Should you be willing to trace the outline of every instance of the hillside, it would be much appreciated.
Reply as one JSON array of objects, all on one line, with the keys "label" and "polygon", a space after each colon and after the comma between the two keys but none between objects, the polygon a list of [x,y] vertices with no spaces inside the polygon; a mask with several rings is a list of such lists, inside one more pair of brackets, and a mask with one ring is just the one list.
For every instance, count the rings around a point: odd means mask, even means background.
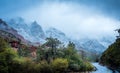
[{"label": "hillside", "polygon": [[118,70],[120,73],[120,38],[116,39],[116,41],[108,47],[108,49],[104,52],[103,53],[100,59],[100,64],[104,65],[113,70]]},{"label": "hillside", "polygon": [[24,37],[23,37],[13,28],[9,26],[6,22],[1,19],[0,20],[0,37],[4,38],[5,39],[10,42],[11,41],[13,40],[20,41],[25,44],[26,44],[30,41],[24,39]]}]

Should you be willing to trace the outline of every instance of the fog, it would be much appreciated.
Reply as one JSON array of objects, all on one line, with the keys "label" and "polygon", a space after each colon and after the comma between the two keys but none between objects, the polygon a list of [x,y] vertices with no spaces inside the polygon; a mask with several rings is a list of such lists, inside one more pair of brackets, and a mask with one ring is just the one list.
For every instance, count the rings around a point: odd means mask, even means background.
[{"label": "fog", "polygon": [[[100,0],[97,1],[93,0],[92,1],[86,0],[80,0],[82,1],[76,0],[68,0],[70,1],[64,0],[34,0],[36,1],[30,0],[22,0],[18,1],[18,2],[14,0],[9,3],[8,2],[7,0],[1,0],[1,5],[3,10],[1,10],[0,15],[3,19],[4,18],[23,17],[27,22],[37,21],[44,29],[47,29],[49,27],[54,27],[60,30],[66,34],[67,36],[78,39],[83,38],[88,38],[86,37],[93,38],[99,38],[105,36],[109,36],[113,37],[116,36],[115,29],[119,28],[120,23],[119,18],[119,12],[120,10],[118,9],[120,4],[119,5],[120,0],[119,2],[111,0],[102,1]],[[7,3],[6,5],[4,4]]]},{"label": "fog", "polygon": [[72,3],[56,2],[46,2],[44,3],[36,6],[23,12],[21,16],[27,20],[31,21],[35,20],[41,25],[45,28],[50,27],[54,27],[62,31],[68,35],[70,37],[76,38],[76,39],[89,37],[90,38],[96,38],[104,36],[115,36],[115,29],[119,28],[120,22],[117,20],[104,14],[98,9],[81,4]]}]

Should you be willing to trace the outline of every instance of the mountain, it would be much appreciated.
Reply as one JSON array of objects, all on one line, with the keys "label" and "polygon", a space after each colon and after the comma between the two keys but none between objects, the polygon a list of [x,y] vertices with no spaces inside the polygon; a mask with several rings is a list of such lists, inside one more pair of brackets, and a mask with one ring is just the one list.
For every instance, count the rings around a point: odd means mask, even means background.
[{"label": "mountain", "polygon": [[8,21],[9,26],[10,26],[18,31],[18,33],[24,37],[26,39],[32,42],[41,42],[41,43],[45,41],[45,35],[43,31],[41,26],[35,21],[29,24],[26,23],[23,18],[19,17],[12,19]]},{"label": "mountain", "polygon": [[110,44],[113,42],[114,42],[114,38],[107,36],[105,38],[105,36],[99,39],[92,39],[88,38],[77,40],[69,38],[61,31],[55,28],[51,27],[50,28],[45,31],[47,32],[45,32],[47,37],[51,37],[49,36],[56,38],[57,38],[65,44],[66,44],[70,41],[74,42],[76,46],[77,50],[83,50],[93,52],[102,53],[108,46]]},{"label": "mountain", "polygon": [[79,42],[79,41],[72,39],[67,36],[66,35],[65,33],[55,28],[51,27],[47,29],[46,32],[45,32],[47,37],[51,37],[58,38],[61,42],[65,44],[65,47],[69,42],[70,41],[74,42],[74,44],[75,44],[77,49],[80,50],[82,49],[83,51],[83,46],[82,48]]},{"label": "mountain", "polygon": [[18,40],[22,42],[23,43],[27,43],[29,41],[26,40],[20,35],[18,33],[15,29],[9,26],[8,25],[6,22],[1,19],[0,20],[0,37],[2,37],[8,40]]},{"label": "mountain", "polygon": [[[47,28],[49,29],[43,28],[42,28],[40,24],[39,24],[35,21],[31,23],[26,23],[24,20],[24,19],[18,17],[18,18],[11,19],[8,23],[9,25],[10,26],[16,30],[18,30],[16,31],[26,39],[30,41],[36,43],[34,42],[43,43],[45,42],[45,38],[47,37],[51,37],[49,36],[56,38],[57,38],[61,41],[63,42],[66,46],[68,42],[71,41],[75,43],[78,50],[85,50],[93,52],[102,53],[108,46],[110,44],[113,42],[114,42],[113,38],[109,36],[106,36],[99,39],[89,39],[87,38],[79,40],[72,39],[70,38],[66,35],[65,34],[65,33],[53,27]],[[44,31],[42,30],[47,29]]]},{"label": "mountain", "polygon": [[18,30],[16,31],[26,39],[28,40],[30,40],[26,38],[30,38],[28,34],[27,35],[28,30],[28,26],[22,18],[18,17],[13,19],[12,19],[7,22],[8,25],[16,30]]},{"label": "mountain", "polygon": [[103,46],[100,42],[95,39],[89,39],[83,42],[85,43],[82,43],[82,47],[83,47],[88,50],[94,52],[100,52],[101,53],[106,49],[105,46]]},{"label": "mountain", "polygon": [[7,23],[1,19],[0,20],[0,30],[1,30],[11,33],[17,33],[17,31],[7,25]]},{"label": "mountain", "polygon": [[34,39],[32,41],[40,42],[44,42],[45,38],[45,34],[41,26],[35,21],[34,22],[33,21],[29,27],[29,33],[28,34]]},{"label": "mountain", "polygon": [[109,36],[104,36],[101,38],[97,39],[93,38],[95,39],[89,38],[87,38],[79,40],[80,42],[78,43],[80,43],[82,47],[85,47],[83,48],[93,52],[101,53],[107,49],[109,45],[115,41],[114,39],[116,38]]},{"label": "mountain", "polygon": [[58,38],[62,43],[66,44],[70,41],[71,41],[63,32],[55,28],[51,27],[49,28],[45,31],[46,35],[46,37],[51,37]]},{"label": "mountain", "polygon": [[115,37],[108,36],[104,37],[106,36],[102,37],[102,38],[98,40],[101,44],[107,48],[109,48],[107,47],[115,41]]}]

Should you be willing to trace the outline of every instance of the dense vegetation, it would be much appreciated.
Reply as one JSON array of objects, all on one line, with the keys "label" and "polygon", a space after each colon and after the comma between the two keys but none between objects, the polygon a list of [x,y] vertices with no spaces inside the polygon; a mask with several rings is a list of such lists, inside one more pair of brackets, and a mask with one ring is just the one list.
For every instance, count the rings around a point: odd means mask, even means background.
[{"label": "dense vegetation", "polygon": [[100,63],[104,65],[105,65],[111,69],[116,70],[118,70],[120,73],[120,38],[116,39],[116,40],[113,44],[109,46],[107,50],[103,53],[100,59]]},{"label": "dense vegetation", "polygon": [[0,73],[8,73],[9,71],[11,61],[12,63],[13,58],[17,56],[16,52],[10,48],[6,42],[1,38],[0,39]]},{"label": "dense vegetation", "polygon": [[75,72],[77,71],[81,72],[86,71],[91,71],[95,68],[85,59],[82,59],[80,54],[78,54],[77,49],[76,51],[74,43],[70,42],[69,43],[66,47],[57,39],[55,38],[51,38],[51,37],[46,39],[47,42],[42,45],[37,47],[37,54],[36,58],[30,57],[29,49],[26,49],[30,46],[24,45],[24,47],[19,46],[19,49],[16,53],[9,44],[8,42],[5,42],[5,40],[1,38],[0,39],[0,73],[63,73],[71,71]]}]

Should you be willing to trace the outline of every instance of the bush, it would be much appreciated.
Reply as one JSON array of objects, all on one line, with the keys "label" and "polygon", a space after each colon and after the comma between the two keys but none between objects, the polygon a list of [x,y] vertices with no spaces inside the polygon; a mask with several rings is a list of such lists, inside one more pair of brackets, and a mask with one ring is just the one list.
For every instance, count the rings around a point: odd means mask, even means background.
[{"label": "bush", "polygon": [[10,65],[9,65],[12,61],[13,58],[17,56],[16,52],[10,48],[9,49],[8,44],[3,40],[5,39],[0,38],[0,73],[8,73],[9,71]]},{"label": "bush", "polygon": [[66,70],[68,67],[68,63],[67,59],[59,58],[58,58],[54,60],[53,61],[51,64],[53,71],[54,71],[57,72],[55,71],[61,72],[66,71]]},{"label": "bush", "polygon": [[48,61],[41,61],[38,65],[38,67],[37,67],[40,72],[43,73],[52,73],[52,69],[48,63],[46,62]]},{"label": "bush", "polygon": [[3,38],[0,37],[0,53],[4,51],[5,51],[6,48],[9,48],[7,42],[5,42]]},{"label": "bush", "polygon": [[85,64],[84,62],[85,68],[84,67],[85,71],[93,71],[94,70],[94,66],[90,63],[89,62],[85,62]]},{"label": "bush", "polygon": [[80,65],[76,64],[70,64],[69,66],[70,70],[77,72],[80,70]]},{"label": "bush", "polygon": [[16,59],[12,61],[10,65],[9,72],[12,73],[22,73],[20,72],[25,73],[21,71],[23,71],[22,61],[21,63],[20,59],[18,59],[20,60]]},{"label": "bush", "polygon": [[69,63],[69,69],[75,72],[81,72],[90,71],[94,70],[94,66],[90,63],[86,61],[85,62],[81,60],[76,61],[74,60],[70,60]]},{"label": "bush", "polygon": [[10,73],[37,73],[37,69],[35,68],[37,64],[32,61],[32,60],[28,58],[24,58],[22,57],[20,58],[16,58],[12,61],[10,71]]}]

